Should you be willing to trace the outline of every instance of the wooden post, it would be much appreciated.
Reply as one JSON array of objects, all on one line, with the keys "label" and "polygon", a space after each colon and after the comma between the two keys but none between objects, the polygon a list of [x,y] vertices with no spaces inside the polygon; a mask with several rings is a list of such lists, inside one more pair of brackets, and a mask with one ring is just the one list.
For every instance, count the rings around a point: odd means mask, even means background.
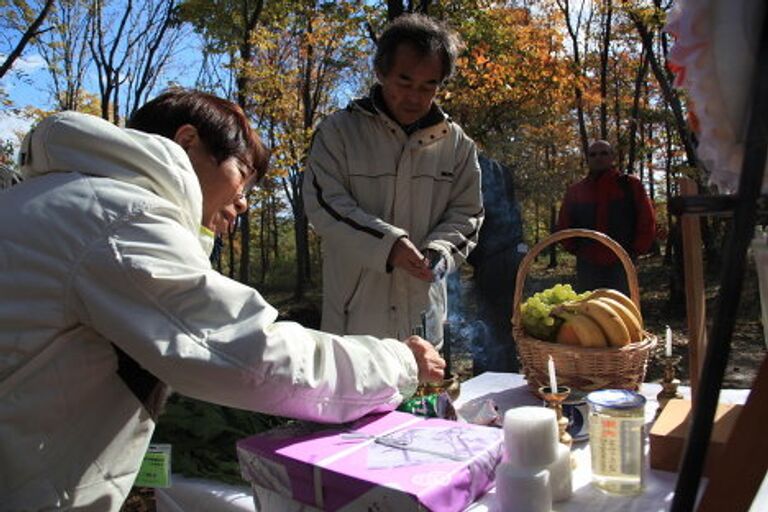
[{"label": "wooden post", "polygon": [[764,431],[764,423],[768,410],[768,357],[764,357],[763,361],[747,401],[738,417],[719,462],[714,467],[697,512],[718,512],[726,510],[730,512],[748,512],[768,469],[768,438]]},{"label": "wooden post", "polygon": [[[694,408],[698,387],[698,383],[707,343],[706,332],[706,302],[702,258],[702,244],[700,222],[698,216],[691,214],[684,214],[680,216],[685,287],[688,336],[689,340],[688,345],[689,367],[691,394]],[[695,181],[686,177],[681,177],[678,182],[680,196],[694,196],[698,194],[698,188]]]}]

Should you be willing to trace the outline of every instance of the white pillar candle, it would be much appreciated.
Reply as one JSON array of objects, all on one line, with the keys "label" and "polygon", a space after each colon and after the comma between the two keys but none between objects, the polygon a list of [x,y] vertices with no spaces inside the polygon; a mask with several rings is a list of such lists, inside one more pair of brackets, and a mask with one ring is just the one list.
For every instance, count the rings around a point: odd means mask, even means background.
[{"label": "white pillar candle", "polygon": [[557,420],[555,410],[546,408],[534,406],[524,406],[511,409],[505,413],[503,426],[504,430],[505,444],[509,461],[514,467],[542,469],[555,461],[557,456],[558,434]]},{"label": "white pillar candle", "polygon": [[556,461],[548,467],[550,474],[550,484],[553,502],[558,502],[570,499],[573,493],[572,484],[572,471],[571,450],[565,445],[559,442]]},{"label": "white pillar candle", "polygon": [[552,498],[549,481],[550,475],[547,469],[533,470],[515,467],[508,463],[501,463],[496,470],[496,493],[499,505],[499,510],[506,512],[552,512]]},{"label": "white pillar candle", "polygon": [[558,388],[554,360],[550,354],[548,357],[548,368],[550,385],[550,389],[552,393],[557,393]]},{"label": "white pillar candle", "polygon": [[665,356],[669,358],[672,354],[672,332],[670,327],[666,325],[666,335]]}]

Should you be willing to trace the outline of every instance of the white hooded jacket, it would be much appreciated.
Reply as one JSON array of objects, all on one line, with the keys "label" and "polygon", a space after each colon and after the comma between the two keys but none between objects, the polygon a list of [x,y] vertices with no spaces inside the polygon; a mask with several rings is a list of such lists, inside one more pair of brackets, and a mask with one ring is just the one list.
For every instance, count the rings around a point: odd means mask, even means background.
[{"label": "white hooded jacket", "polygon": [[409,349],[397,340],[357,336],[341,337],[310,330],[289,322],[276,322],[277,313],[255,290],[224,277],[211,269],[206,248],[198,241],[203,197],[194,171],[183,149],[168,139],[118,127],[92,116],[69,112],[48,117],[27,138],[21,151],[26,181],[0,193],[0,510],[71,509],[118,510],[131,488],[155,424],[118,375],[114,344],[147,370],[181,394],[228,406],[315,421],[345,422],[371,412],[390,410],[416,390],[417,366]]}]

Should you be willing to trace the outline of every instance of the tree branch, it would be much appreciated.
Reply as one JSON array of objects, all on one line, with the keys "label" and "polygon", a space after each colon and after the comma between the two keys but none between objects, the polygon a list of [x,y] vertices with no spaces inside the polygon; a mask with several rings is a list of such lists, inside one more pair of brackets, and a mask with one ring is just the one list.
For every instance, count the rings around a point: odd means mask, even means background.
[{"label": "tree branch", "polygon": [[14,48],[0,67],[0,78],[2,78],[12,67],[14,63],[21,55],[24,49],[31,39],[39,35],[39,28],[50,11],[53,4],[53,0],[46,0],[46,3],[40,13],[24,33],[15,48]]}]

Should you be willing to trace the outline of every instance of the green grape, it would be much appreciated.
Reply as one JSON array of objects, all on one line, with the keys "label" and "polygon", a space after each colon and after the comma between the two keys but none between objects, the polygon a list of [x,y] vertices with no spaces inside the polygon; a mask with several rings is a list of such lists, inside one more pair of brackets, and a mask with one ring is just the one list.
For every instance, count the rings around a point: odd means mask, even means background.
[{"label": "green grape", "polygon": [[521,306],[522,325],[527,334],[540,339],[553,340],[561,321],[551,314],[552,308],[564,302],[583,299],[590,293],[577,294],[570,284],[562,284],[558,283],[548,289],[535,293],[524,302]]}]

